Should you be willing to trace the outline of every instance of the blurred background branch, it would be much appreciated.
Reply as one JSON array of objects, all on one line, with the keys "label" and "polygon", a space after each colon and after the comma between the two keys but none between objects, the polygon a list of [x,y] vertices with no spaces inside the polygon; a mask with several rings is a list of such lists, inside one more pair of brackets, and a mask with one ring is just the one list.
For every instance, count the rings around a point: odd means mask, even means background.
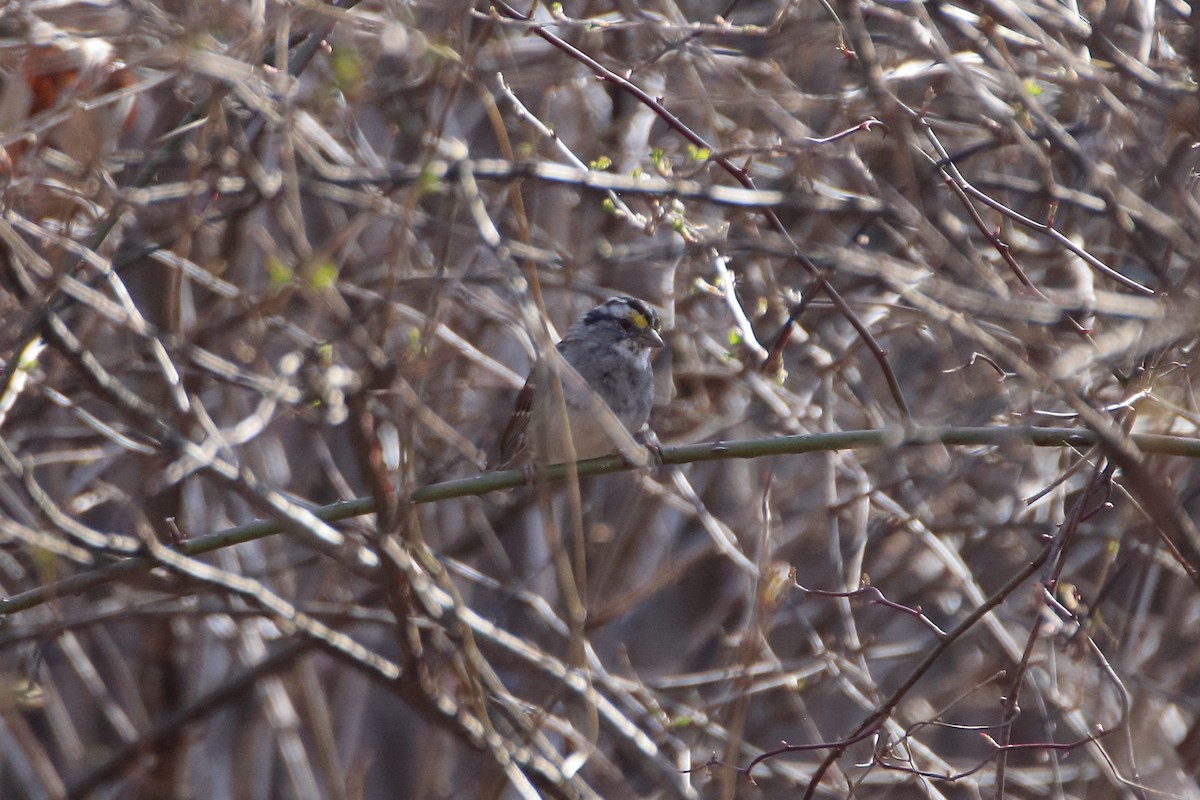
[{"label": "blurred background branch", "polygon": [[[1197,40],[1187,4],[791,2],[787,0],[600,2],[83,3],[26,1],[0,5],[0,797],[9,798],[863,797],[1196,797],[1200,792],[1198,441],[1192,354],[1200,331]],[[480,474],[533,360],[581,312],[614,293],[645,298],[665,320],[651,427],[662,444],[662,467],[634,471],[616,457],[536,470]]]}]

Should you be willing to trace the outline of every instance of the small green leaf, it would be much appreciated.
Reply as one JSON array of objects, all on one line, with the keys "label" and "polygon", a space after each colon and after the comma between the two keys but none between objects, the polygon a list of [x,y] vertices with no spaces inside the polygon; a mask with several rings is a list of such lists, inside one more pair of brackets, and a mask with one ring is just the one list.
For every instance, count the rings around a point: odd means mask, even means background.
[{"label": "small green leaf", "polygon": [[711,151],[707,148],[698,147],[695,145],[688,145],[688,156],[691,161],[702,162],[709,160],[711,156]]},{"label": "small green leaf", "polygon": [[462,63],[463,59],[459,53],[451,47],[443,44],[430,44],[429,51],[434,57],[455,63]]},{"label": "small green leaf", "polygon": [[611,198],[605,198],[602,202],[602,209],[605,213],[612,214],[616,213],[616,208],[615,204]]},{"label": "small green leaf", "polygon": [[45,349],[45,345],[40,337],[34,337],[22,350],[18,359],[17,370],[23,372],[30,372],[38,365],[41,352]]},{"label": "small green leaf", "polygon": [[665,157],[665,152],[663,148],[653,148],[650,154],[651,163],[657,167],[661,165]]},{"label": "small green leaf", "polygon": [[321,291],[328,289],[333,286],[338,277],[339,271],[337,266],[331,262],[326,261],[316,265],[312,271],[309,282],[312,288]]},{"label": "small green leaf", "polygon": [[363,67],[361,55],[355,46],[341,44],[333,48],[331,55],[331,71],[335,86],[344,93],[351,93],[361,88],[363,81]]},{"label": "small green leaf", "polygon": [[293,282],[294,278],[294,271],[291,267],[275,256],[269,256],[266,262],[266,267],[268,278],[271,284],[277,286],[286,286]]},{"label": "small green leaf", "polygon": [[27,552],[32,557],[32,561],[40,576],[48,583],[53,580],[60,573],[60,567],[58,560],[52,552],[46,549],[32,545]]},{"label": "small green leaf", "polygon": [[441,187],[441,178],[426,164],[423,168],[417,180],[417,187],[420,193],[425,194],[433,192],[437,190]]},{"label": "small green leaf", "polygon": [[1043,92],[1043,90],[1038,83],[1031,79],[1027,79],[1024,84],[1024,88],[1027,94],[1033,97],[1039,97]]}]

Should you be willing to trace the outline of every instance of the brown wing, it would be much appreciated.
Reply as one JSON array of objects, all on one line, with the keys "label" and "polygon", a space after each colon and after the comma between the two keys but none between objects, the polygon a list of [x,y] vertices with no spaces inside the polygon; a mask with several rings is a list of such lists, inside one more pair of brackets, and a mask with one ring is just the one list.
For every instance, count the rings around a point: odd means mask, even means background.
[{"label": "brown wing", "polygon": [[532,414],[534,385],[534,379],[532,373],[517,396],[513,412],[500,439],[499,448],[499,457],[494,465],[489,464],[487,469],[500,470],[509,468],[527,448],[526,436]]}]

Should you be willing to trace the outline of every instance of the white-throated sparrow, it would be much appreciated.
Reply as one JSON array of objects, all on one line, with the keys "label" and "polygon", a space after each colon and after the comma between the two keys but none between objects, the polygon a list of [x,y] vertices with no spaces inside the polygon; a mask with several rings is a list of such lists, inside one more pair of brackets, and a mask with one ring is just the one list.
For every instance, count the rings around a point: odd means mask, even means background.
[{"label": "white-throated sparrow", "polygon": [[[560,463],[573,457],[579,460],[626,450],[620,443],[641,428],[648,419],[653,400],[653,375],[649,358],[652,349],[664,347],[658,314],[643,301],[625,295],[608,299],[576,320],[556,347],[558,357],[542,357],[534,367],[516,400],[514,411],[500,439],[498,456],[490,469],[503,469],[532,463]],[[562,388],[561,401],[556,390],[556,377]]]}]

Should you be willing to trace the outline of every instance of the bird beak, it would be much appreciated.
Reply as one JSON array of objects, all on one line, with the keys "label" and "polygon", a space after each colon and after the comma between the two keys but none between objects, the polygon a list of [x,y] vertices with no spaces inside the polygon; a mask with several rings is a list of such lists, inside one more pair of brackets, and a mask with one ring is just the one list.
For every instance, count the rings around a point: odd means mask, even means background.
[{"label": "bird beak", "polygon": [[640,331],[635,338],[638,343],[649,348],[661,348],[665,346],[665,342],[657,331],[648,326]]}]

